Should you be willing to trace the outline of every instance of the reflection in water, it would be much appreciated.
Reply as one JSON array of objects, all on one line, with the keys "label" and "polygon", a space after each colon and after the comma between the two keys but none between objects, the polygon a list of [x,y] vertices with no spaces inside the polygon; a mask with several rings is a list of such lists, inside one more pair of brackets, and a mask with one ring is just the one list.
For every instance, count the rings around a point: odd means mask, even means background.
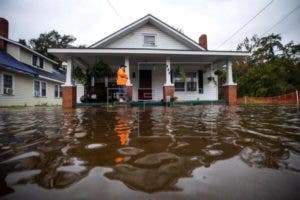
[{"label": "reflection in water", "polygon": [[[224,161],[237,158],[239,163],[244,163],[244,173],[256,170],[254,174],[259,174],[261,170],[268,169],[276,170],[273,176],[275,178],[285,173],[295,173],[291,179],[285,180],[287,187],[286,196],[294,187],[294,183],[300,180],[300,122],[299,113],[296,107],[237,107],[215,106],[182,106],[178,107],[155,107],[147,108],[143,111],[137,108],[118,108],[113,112],[109,112],[104,108],[80,108],[63,112],[60,108],[26,108],[17,110],[9,109],[2,109],[0,115],[0,181],[1,195],[8,197],[24,192],[19,186],[28,187],[32,185],[46,189],[65,189],[75,187],[79,184],[88,184],[94,176],[101,176],[90,172],[97,167],[104,167],[112,169],[101,175],[108,181],[119,181],[127,186],[127,191],[141,191],[151,194],[155,194],[159,191],[177,192],[176,194],[184,193],[187,188],[179,183],[182,178],[196,179],[192,174],[195,169],[206,169],[213,168],[217,161]],[[215,191],[211,190],[206,193],[214,195]],[[232,185],[234,189],[240,185]]]}]

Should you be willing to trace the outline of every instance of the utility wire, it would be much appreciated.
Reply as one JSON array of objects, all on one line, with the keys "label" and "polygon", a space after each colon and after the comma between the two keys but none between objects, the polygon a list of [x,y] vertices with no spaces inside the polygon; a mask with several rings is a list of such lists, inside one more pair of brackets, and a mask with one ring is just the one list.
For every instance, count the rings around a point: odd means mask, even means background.
[{"label": "utility wire", "polygon": [[218,49],[230,40],[239,32],[251,22],[259,15],[268,7],[275,1],[273,0],[271,0],[267,5],[262,8],[264,9],[262,9],[254,16],[241,27],[237,30],[227,39],[216,48],[217,49]]},{"label": "utility wire", "polygon": [[277,22],[271,27],[260,36],[263,36],[271,30],[281,23],[286,19],[294,12],[298,9],[300,8],[300,4],[284,16]]},{"label": "utility wire", "polygon": [[112,4],[109,0],[107,0],[107,1],[109,5],[114,11],[117,16],[123,21],[123,18],[121,16]]}]

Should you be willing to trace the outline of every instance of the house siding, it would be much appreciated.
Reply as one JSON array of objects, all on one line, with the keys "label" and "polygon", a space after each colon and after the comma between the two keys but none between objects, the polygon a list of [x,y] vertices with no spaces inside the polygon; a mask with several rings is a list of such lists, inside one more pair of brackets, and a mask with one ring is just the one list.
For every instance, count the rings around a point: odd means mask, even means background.
[{"label": "house siding", "polygon": [[[191,49],[165,33],[155,27],[151,25],[148,24],[141,27],[136,30],[125,36],[106,46],[106,48],[135,48],[166,49],[187,50],[191,50]],[[144,46],[144,35],[147,34],[152,34],[156,36],[156,46],[154,47]]]},{"label": "house siding", "polygon": [[[27,51],[25,51],[21,49],[20,55],[20,59],[19,61],[29,65],[36,68],[41,69],[37,67],[32,65],[32,57],[33,55]],[[45,59],[42,60],[44,60],[44,64],[42,69],[48,72],[52,73],[52,68],[53,68],[52,64]]]},{"label": "house siding", "polygon": [[7,45],[7,53],[9,54],[17,60],[20,60],[20,47],[16,46],[17,45],[13,45],[9,43]]},{"label": "house siding", "polygon": [[[35,79],[32,77],[25,75],[17,73],[12,73],[4,70],[0,70],[0,82],[1,80],[0,89],[0,106],[13,106],[18,105],[23,106],[25,105],[30,106],[46,104],[49,105],[59,105],[63,104],[61,98],[55,98],[54,95],[54,90],[55,86],[57,83],[41,79]],[[2,93],[3,89],[2,82],[2,74],[4,73],[8,73],[13,75],[14,77],[14,94],[12,95],[3,95]],[[33,81],[35,80],[39,80],[45,82],[46,82],[46,97],[34,97],[33,92]]]},{"label": "house siding", "polygon": [[[214,70],[208,69],[207,70],[204,74],[203,72],[203,93],[199,93],[198,87],[199,89],[198,80],[198,76],[196,77],[197,81],[197,90],[192,92],[190,91],[184,91],[186,92],[179,91],[175,91],[174,95],[176,98],[177,96],[179,101],[201,100],[218,100],[218,79],[217,75],[214,74]],[[198,67],[196,66],[187,66],[183,68],[185,72],[198,72]],[[214,78],[216,82],[210,81],[208,79],[209,76],[214,77]],[[175,70],[176,66],[173,66],[172,69]]]}]

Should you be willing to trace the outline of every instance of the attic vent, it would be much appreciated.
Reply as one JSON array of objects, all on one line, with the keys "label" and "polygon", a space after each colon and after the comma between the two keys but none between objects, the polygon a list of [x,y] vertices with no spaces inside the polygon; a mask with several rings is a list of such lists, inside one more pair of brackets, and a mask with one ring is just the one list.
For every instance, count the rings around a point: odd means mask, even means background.
[{"label": "attic vent", "polygon": [[144,46],[156,46],[156,40],[155,35],[151,35],[147,34],[148,35],[144,35]]}]

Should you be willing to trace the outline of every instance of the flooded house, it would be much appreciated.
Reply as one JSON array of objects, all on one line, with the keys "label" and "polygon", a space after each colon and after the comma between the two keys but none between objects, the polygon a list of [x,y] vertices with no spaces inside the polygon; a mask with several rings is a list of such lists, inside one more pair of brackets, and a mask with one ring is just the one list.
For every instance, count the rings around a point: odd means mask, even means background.
[{"label": "flooded house", "polygon": [[[207,35],[203,34],[199,37],[199,41],[196,42],[181,32],[152,15],[149,14],[85,48],[51,48],[47,51],[56,56],[63,61],[67,62],[67,66],[66,81],[63,88],[63,107],[74,107],[79,102],[80,96],[86,93],[85,88],[79,84],[75,85],[72,76],[72,70],[76,67],[81,67],[83,71],[87,70],[96,62],[100,60],[108,64],[114,72],[117,70],[119,65],[123,65],[127,66],[125,70],[128,77],[126,85],[126,93],[130,100],[134,102],[158,102],[175,100],[179,102],[182,101],[207,101],[211,102],[219,100],[218,79],[216,71],[225,67],[227,71],[227,80],[224,86],[225,101],[229,104],[236,104],[236,83],[234,83],[232,76],[232,61],[239,59],[243,59],[249,55],[249,52],[239,51],[222,51],[208,50]],[[115,77],[103,77],[105,78],[93,79],[93,93],[89,94],[97,97],[103,96],[102,100],[98,97],[98,101],[105,101],[113,96],[109,91],[117,91],[115,84]],[[80,65],[76,64],[80,61]]]},{"label": "flooded house", "polygon": [[55,61],[45,56],[18,42],[9,39],[9,34],[8,27],[9,29],[8,21],[3,18],[0,18],[0,106],[22,106],[27,105],[31,106],[36,105],[61,105],[62,103],[61,95],[62,91],[61,86],[65,81],[65,75],[56,70],[58,63]]}]

